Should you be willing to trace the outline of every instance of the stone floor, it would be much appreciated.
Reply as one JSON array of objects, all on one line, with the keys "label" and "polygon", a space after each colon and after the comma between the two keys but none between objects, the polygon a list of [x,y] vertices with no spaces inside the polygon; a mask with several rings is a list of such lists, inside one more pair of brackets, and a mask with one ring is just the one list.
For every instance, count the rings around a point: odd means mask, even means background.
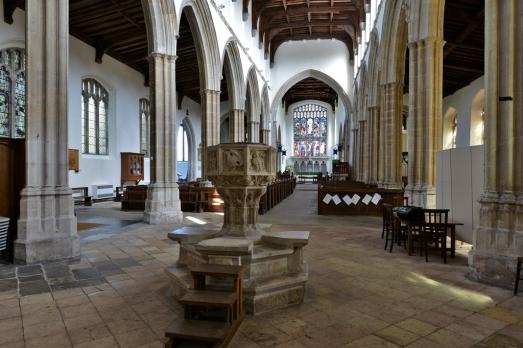
[{"label": "stone floor", "polygon": [[[460,245],[457,257],[444,266],[437,254],[432,255],[428,264],[419,256],[408,257],[402,248],[396,248],[391,255],[383,250],[383,242],[380,238],[380,219],[365,217],[333,217],[319,216],[315,214],[316,196],[312,185],[304,185],[292,196],[260,220],[274,224],[273,230],[311,230],[311,241],[304,251],[311,273],[304,305],[245,319],[230,347],[412,347],[523,347],[523,296],[515,297],[508,291],[473,282],[465,278],[467,246]],[[181,314],[181,308],[171,297],[163,269],[177,260],[178,246],[166,238],[166,232],[175,227],[152,227],[139,222],[140,214],[120,212],[114,203],[100,203],[91,208],[80,208],[77,212],[79,221],[99,223],[105,226],[81,232],[82,254],[80,260],[25,266],[0,266],[0,347],[162,347],[163,329]],[[187,226],[221,221],[221,214],[188,214],[185,219]]]}]

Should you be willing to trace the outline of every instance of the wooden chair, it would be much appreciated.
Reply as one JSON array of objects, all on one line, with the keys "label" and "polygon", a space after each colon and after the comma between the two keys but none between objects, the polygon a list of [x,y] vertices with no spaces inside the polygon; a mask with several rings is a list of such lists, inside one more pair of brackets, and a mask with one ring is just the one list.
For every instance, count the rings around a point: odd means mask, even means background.
[{"label": "wooden chair", "polygon": [[[393,212],[393,205],[385,203],[383,203],[383,227],[382,236],[384,233],[385,240],[385,244],[384,251],[389,247],[389,252],[392,252],[394,243],[406,246],[406,235],[395,219]],[[390,246],[388,245],[390,241]]]},{"label": "wooden chair", "polygon": [[422,225],[421,234],[421,249],[425,254],[426,262],[428,262],[428,244],[433,243],[435,247],[441,249],[442,256],[445,264],[447,261],[447,242],[448,220],[449,209],[425,209],[425,221]]},{"label": "wooden chair", "polygon": [[518,293],[519,281],[522,280],[523,280],[521,277],[521,270],[523,261],[523,257],[519,257],[517,261],[516,279],[515,282],[514,295],[517,295]]}]

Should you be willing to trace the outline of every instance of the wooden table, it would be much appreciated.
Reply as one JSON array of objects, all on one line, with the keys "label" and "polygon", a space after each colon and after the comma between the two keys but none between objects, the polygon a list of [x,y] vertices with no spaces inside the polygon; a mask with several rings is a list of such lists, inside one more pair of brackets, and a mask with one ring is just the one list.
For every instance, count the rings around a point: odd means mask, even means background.
[{"label": "wooden table", "polygon": [[[407,245],[408,255],[410,256],[414,253],[413,238],[412,231],[414,226],[423,226],[424,222],[412,222],[401,220],[395,212],[394,215],[398,222],[395,228],[401,228],[401,224],[403,223],[407,225]],[[451,257],[455,257],[456,233],[456,226],[461,226],[465,224],[460,222],[454,221],[447,221],[448,229],[448,233],[450,232],[451,243],[451,247],[450,249],[451,253]]]}]

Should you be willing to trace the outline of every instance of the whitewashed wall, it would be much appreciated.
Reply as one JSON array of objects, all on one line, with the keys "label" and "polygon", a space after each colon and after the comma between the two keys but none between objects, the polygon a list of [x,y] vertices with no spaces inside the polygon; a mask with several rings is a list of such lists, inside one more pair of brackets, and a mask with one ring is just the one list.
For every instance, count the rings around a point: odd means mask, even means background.
[{"label": "whitewashed wall", "polygon": [[[88,186],[99,184],[112,184],[119,187],[120,179],[120,152],[140,152],[139,98],[149,98],[149,89],[144,86],[144,77],[138,72],[108,56],[104,55],[102,65],[94,62],[95,49],[71,36],[70,43],[69,96],[69,148],[81,149],[81,79],[88,77],[94,78],[104,85],[109,94],[109,105],[108,109],[109,123],[109,156],[86,155],[82,154],[80,160],[80,173],[69,172],[70,183],[71,187]],[[144,183],[149,182],[149,160],[146,159],[145,168],[146,177]]]},{"label": "whitewashed wall", "polygon": [[306,70],[317,70],[331,77],[342,87],[345,92],[349,94],[349,83],[352,79],[353,74],[352,69],[353,68],[349,61],[349,53],[345,44],[337,40],[315,40],[313,41],[296,41],[283,43],[276,52],[274,65],[271,71],[271,105],[275,95],[285,83],[291,78]]},{"label": "whitewashed wall", "polygon": [[[456,147],[467,147],[471,145],[471,135],[472,113],[472,106],[475,98],[482,89],[484,89],[484,77],[482,76],[467,86],[457,91],[453,94],[443,99],[443,109],[442,107],[443,115],[442,119],[445,123],[445,115],[450,108],[454,108],[457,112],[458,116],[458,121],[456,139]],[[442,126],[442,135],[444,138],[448,136],[448,125],[444,124]]]},{"label": "whitewashed wall", "polygon": [[[95,49],[70,36],[69,93],[68,114],[69,130],[69,148],[81,149],[81,80],[86,77],[93,77],[103,84],[109,93],[109,106],[108,110],[109,124],[109,156],[80,155],[80,173],[69,172],[70,187],[90,186],[100,184],[111,184],[118,186],[120,182],[120,152],[140,152],[139,123],[139,98],[149,97],[149,89],[145,87],[143,75],[106,55],[101,65],[94,62]],[[2,19],[0,23],[0,48],[16,46],[25,47],[25,13],[17,8],[14,15],[14,24],[8,25]],[[149,159],[145,161],[145,182],[149,182]],[[3,6],[0,6],[0,18],[3,18]]]}]

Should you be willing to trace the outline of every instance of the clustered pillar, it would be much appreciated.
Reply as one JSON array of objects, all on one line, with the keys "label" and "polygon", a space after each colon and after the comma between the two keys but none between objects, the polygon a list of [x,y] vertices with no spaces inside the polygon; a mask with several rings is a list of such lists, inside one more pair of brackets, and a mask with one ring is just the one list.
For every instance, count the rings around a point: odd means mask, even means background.
[{"label": "clustered pillar", "polygon": [[[205,148],[216,145],[220,143],[220,91],[210,90],[206,89],[201,92],[202,122],[202,138],[201,149],[202,177],[206,179],[207,175],[205,167],[207,163],[205,159],[206,153]],[[241,133],[241,128],[239,130]]]},{"label": "clustered pillar", "polygon": [[471,265],[472,275],[478,280],[510,288],[514,285],[517,257],[523,256],[523,129],[522,118],[523,88],[521,84],[523,77],[523,69],[521,62],[523,23],[523,3],[515,0],[488,0],[485,5],[486,25],[485,30],[486,36],[485,89],[486,93],[485,102],[486,125],[485,130],[485,173],[484,192],[480,200],[480,225],[474,234],[474,247],[471,253]]},{"label": "clustered pillar", "polygon": [[410,79],[409,84],[409,116],[408,120],[409,140],[408,148],[409,156],[409,183],[405,191],[411,204],[434,209],[436,202],[435,183],[436,155],[441,147],[441,131],[443,63],[443,51],[444,41],[437,37],[429,37],[409,44]]},{"label": "clustered pillar", "polygon": [[383,151],[383,155],[380,162],[383,164],[379,179],[380,186],[391,189],[401,188],[401,169],[400,165],[401,161],[401,128],[402,102],[403,97],[402,94],[403,84],[400,82],[391,82],[381,86],[382,91],[383,113],[382,122],[380,125],[384,133],[380,138],[380,147]]},{"label": "clustered pillar", "polygon": [[230,142],[244,142],[244,128],[245,130],[244,121],[244,110],[238,109],[233,109],[230,113],[229,132],[229,136]]},{"label": "clustered pillar", "polygon": [[175,66],[176,56],[162,53],[152,53],[150,57],[151,96],[151,181],[149,185],[144,216],[144,221],[151,224],[180,223],[183,217],[180,206],[179,193],[177,182],[176,159],[176,128],[177,124],[176,115],[176,93]]},{"label": "clustered pillar", "polygon": [[18,224],[18,238],[15,242],[15,261],[31,263],[40,261],[75,257],[79,255],[80,250],[72,193],[68,180],[68,108],[69,4],[69,0],[29,0],[25,2],[27,38],[27,79],[26,186],[21,193],[21,209]]},{"label": "clustered pillar", "polygon": [[379,148],[378,144],[379,140],[379,106],[372,106],[368,108],[369,112],[369,158],[368,163],[369,165],[368,169],[369,173],[368,182],[371,184],[376,184],[378,180],[378,167],[380,163],[378,159]]}]

